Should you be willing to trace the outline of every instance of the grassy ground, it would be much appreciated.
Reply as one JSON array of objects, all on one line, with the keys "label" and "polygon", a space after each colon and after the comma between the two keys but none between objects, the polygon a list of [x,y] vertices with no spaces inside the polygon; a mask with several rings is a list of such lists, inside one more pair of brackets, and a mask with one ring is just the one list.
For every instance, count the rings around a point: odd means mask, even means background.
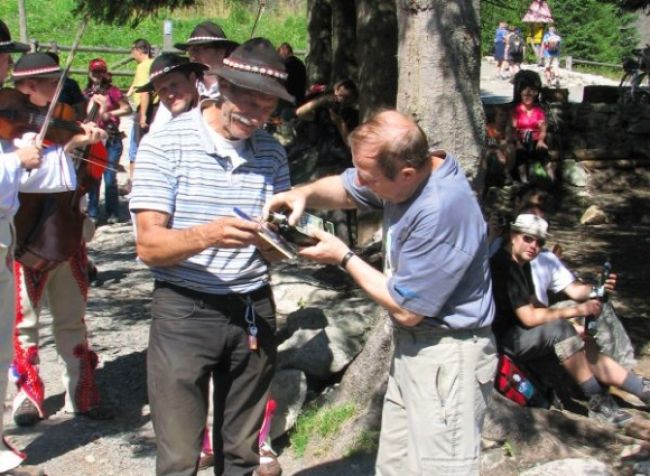
[{"label": "grassy ground", "polygon": [[[162,46],[163,20],[170,19],[173,23],[173,42],[184,41],[198,22],[212,20],[221,25],[228,37],[241,42],[249,38],[257,12],[257,2],[249,2],[229,7],[222,2],[206,2],[203,6],[199,1],[199,6],[176,11],[161,11],[157,15],[145,18],[135,27],[98,24],[91,21],[81,42],[85,46],[103,46],[117,48],[129,48],[136,38],[145,38],[154,45]],[[74,0],[26,0],[28,38],[37,40],[42,45],[48,45],[52,42],[62,45],[70,45],[73,41],[80,21],[73,14],[75,4]],[[304,50],[307,45],[306,16],[306,6],[304,1],[286,0],[265,10],[255,31],[255,36],[265,36],[277,45],[284,41],[290,42],[296,50]],[[14,38],[19,38],[18,12],[17,1],[0,1],[0,18],[8,24]],[[97,56],[103,56],[111,66],[124,59],[126,55],[87,53],[79,52],[73,64],[73,68],[85,69],[90,59]],[[130,78],[116,78],[116,83],[121,86],[130,84]],[[74,75],[83,88],[86,79],[84,75]],[[135,69],[131,64],[118,69]],[[64,61],[67,53],[62,53]]]}]

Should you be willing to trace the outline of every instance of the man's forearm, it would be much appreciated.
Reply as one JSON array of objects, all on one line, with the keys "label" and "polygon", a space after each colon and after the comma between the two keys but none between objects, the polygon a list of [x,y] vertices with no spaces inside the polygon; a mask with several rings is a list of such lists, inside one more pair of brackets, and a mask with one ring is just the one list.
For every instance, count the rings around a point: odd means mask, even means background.
[{"label": "man's forearm", "polygon": [[575,307],[561,308],[535,308],[534,314],[537,322],[533,323],[526,323],[531,327],[545,324],[553,321],[560,320],[569,319],[582,316],[586,313],[579,306]]},{"label": "man's forearm", "polygon": [[212,242],[206,225],[201,225],[181,230],[172,230],[160,225],[152,225],[144,229],[138,226],[137,237],[137,253],[144,263],[151,266],[172,266],[197,254],[210,246]]},{"label": "man's forearm", "polygon": [[317,180],[317,181],[298,188],[306,195],[306,205],[308,208],[321,209],[351,209],[356,208],[356,204],[351,200],[344,187],[340,176],[336,175]]}]

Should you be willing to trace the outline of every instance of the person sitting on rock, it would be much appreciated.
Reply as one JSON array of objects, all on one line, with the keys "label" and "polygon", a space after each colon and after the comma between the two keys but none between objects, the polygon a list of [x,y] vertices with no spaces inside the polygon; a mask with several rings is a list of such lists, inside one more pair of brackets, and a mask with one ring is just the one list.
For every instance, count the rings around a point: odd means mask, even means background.
[{"label": "person sitting on rock", "polygon": [[515,164],[521,182],[528,183],[531,178],[532,165],[536,161],[540,162],[544,168],[552,184],[555,180],[555,173],[553,165],[549,160],[547,140],[547,120],[545,111],[539,104],[539,95],[541,88],[541,80],[535,72],[526,71],[527,75],[517,74],[515,82],[515,94],[512,99],[516,102],[511,113],[511,122],[507,132],[509,141],[515,145]]},{"label": "person sitting on rock", "polygon": [[[521,213],[511,225],[509,236],[504,245],[492,258],[490,262],[497,313],[493,326],[499,350],[524,363],[550,356],[556,356],[572,378],[577,383],[588,398],[589,415],[601,421],[623,426],[631,420],[631,415],[620,409],[606,389],[606,386],[612,385],[635,394],[645,402],[650,404],[650,382],[629,372],[611,358],[599,353],[593,342],[583,341],[569,319],[590,315],[597,316],[602,312],[602,302],[591,298],[590,292],[584,292],[588,287],[570,284],[565,287],[571,297],[580,303],[574,306],[561,308],[548,308],[537,299],[531,271],[531,262],[538,257],[548,236],[548,222],[541,217],[530,213]],[[609,276],[605,284],[606,290],[613,290],[616,282],[615,276]]]}]

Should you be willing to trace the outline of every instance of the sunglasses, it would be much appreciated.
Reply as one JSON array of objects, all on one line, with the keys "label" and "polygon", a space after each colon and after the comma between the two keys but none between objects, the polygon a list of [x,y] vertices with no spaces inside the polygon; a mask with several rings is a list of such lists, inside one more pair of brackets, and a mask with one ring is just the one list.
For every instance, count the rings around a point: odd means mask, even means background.
[{"label": "sunglasses", "polygon": [[532,244],[530,243],[536,242],[539,248],[543,248],[545,246],[546,240],[537,238],[530,235],[523,234],[522,237],[523,241],[527,244]]}]

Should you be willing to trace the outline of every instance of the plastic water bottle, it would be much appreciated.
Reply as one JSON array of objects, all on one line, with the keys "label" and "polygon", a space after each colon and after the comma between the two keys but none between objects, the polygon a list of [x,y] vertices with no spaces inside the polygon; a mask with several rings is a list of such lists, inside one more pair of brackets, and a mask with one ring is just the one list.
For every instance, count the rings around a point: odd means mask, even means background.
[{"label": "plastic water bottle", "polygon": [[525,378],[517,374],[513,375],[513,379],[517,384],[517,390],[523,395],[524,395],[527,401],[530,401],[535,391],[533,385]]}]

